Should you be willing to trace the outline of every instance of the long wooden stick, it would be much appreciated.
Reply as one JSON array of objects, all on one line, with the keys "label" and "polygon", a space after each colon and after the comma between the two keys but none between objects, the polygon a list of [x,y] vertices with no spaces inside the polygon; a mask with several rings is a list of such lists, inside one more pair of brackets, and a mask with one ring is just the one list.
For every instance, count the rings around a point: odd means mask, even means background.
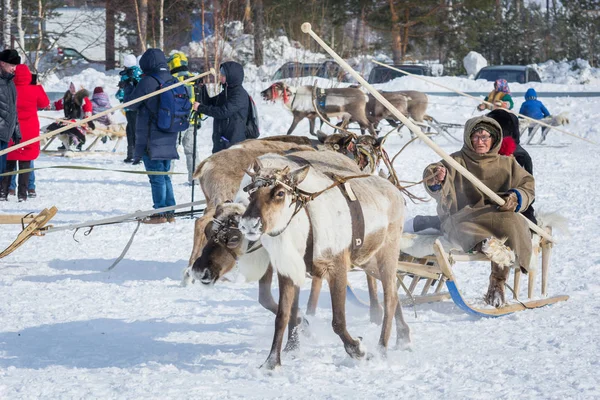
[{"label": "long wooden stick", "polygon": [[67,125],[55,130],[10,147],[4,150],[0,151],[0,156],[8,153],[33,143],[39,142],[43,139],[54,136],[75,127],[79,126],[103,116],[107,115],[115,111],[129,106],[177,87],[193,81],[210,74],[215,74],[215,71],[212,67],[209,71],[189,78],[177,83],[127,102],[121,104],[92,116]]},{"label": "long wooden stick", "polygon": [[[421,80],[428,83],[445,89],[456,93],[462,96],[473,99],[479,102],[492,106],[497,107],[495,104],[489,102],[468,94],[446,86],[432,81],[422,77],[392,66],[373,60],[374,63],[387,68],[410,76]],[[557,127],[535,119],[526,116],[511,110],[502,108],[506,111],[531,122],[547,127],[576,138],[599,146],[599,143],[577,135]]]},{"label": "long wooden stick", "polygon": [[[351,75],[399,120],[403,122],[408,128],[462,175],[472,183],[491,199],[500,206],[504,205],[505,201],[497,194],[486,186],[476,177],[446,153],[435,143],[421,131],[421,129],[406,117],[398,110],[374,88],[369,84],[352,68],[311,29],[311,24],[306,22],[302,24],[301,28],[304,33],[307,33],[325,49],[329,55],[337,61],[339,65]],[[531,229],[549,241],[554,242],[556,241],[544,230],[519,213],[525,220]]]}]

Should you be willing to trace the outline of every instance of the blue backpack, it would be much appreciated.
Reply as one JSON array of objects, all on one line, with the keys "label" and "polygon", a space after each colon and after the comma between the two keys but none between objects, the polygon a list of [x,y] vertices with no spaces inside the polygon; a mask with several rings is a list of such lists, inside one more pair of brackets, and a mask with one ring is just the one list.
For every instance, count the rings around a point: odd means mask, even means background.
[{"label": "blue backpack", "polygon": [[[162,131],[168,133],[177,133],[188,129],[190,125],[189,121],[192,105],[189,92],[184,84],[162,93],[158,97],[158,111],[155,117],[158,128]],[[178,79],[174,77],[164,82],[154,75],[149,75],[159,82],[159,89],[161,89],[179,83]]]}]

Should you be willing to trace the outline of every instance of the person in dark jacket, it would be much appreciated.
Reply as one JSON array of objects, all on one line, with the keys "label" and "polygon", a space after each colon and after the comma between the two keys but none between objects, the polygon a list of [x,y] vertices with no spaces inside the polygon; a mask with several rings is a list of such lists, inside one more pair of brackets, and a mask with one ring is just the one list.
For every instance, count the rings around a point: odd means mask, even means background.
[{"label": "person in dark jacket", "polygon": [[[17,115],[16,102],[17,97],[15,85],[13,81],[15,69],[21,60],[16,50],[12,49],[6,49],[0,53],[0,151],[6,149],[11,138],[15,144],[20,143],[21,137]],[[6,154],[0,157],[0,173],[4,173],[6,166]],[[2,197],[5,198],[6,194],[2,193]]]},{"label": "person in dark jacket", "polygon": [[[527,151],[520,145],[520,137],[519,120],[515,115],[502,109],[495,109],[486,115],[499,123],[502,129],[503,137],[511,137],[514,141],[516,145],[516,149],[512,154],[519,165],[525,169],[529,174],[533,175],[533,165],[531,157]],[[534,210],[532,206],[534,200],[526,210],[522,214],[537,225],[537,220],[534,214]]]},{"label": "person in dark jacket", "polygon": [[[122,104],[125,95],[124,88],[131,84],[135,87],[140,80],[142,74],[141,70],[137,64],[137,59],[132,53],[124,56],[123,62],[124,68],[119,74],[120,75],[119,88],[115,96]],[[127,157],[123,160],[125,163],[129,163],[133,162],[133,158],[135,145],[135,133],[136,129],[135,124],[137,116],[135,111],[127,108],[125,110],[125,114],[127,122],[126,130],[127,142]]]},{"label": "person in dark jacket", "polygon": [[[526,101],[521,105],[519,113],[533,119],[540,120],[546,117],[552,116],[548,110],[541,101],[537,100],[537,93],[534,88],[529,88],[526,92],[524,97]],[[546,127],[542,127],[542,143],[546,138],[546,136],[550,128]],[[528,131],[530,136],[531,136],[536,124],[529,126]]]},{"label": "person in dark jacket", "polygon": [[220,78],[223,89],[216,97],[209,97],[205,86],[203,85],[194,107],[196,111],[214,118],[213,131],[213,153],[226,149],[246,139],[246,124],[248,116],[249,96],[247,92],[242,85],[244,74],[243,68],[239,63],[230,61],[220,65]]},{"label": "person in dark jacket", "polygon": [[[167,133],[159,130],[156,121],[156,116],[158,112],[159,100],[158,96],[154,96],[129,106],[129,110],[137,110],[135,146],[133,164],[138,164],[143,160],[146,171],[153,171],[170,172],[171,160],[179,159],[176,147],[178,135],[173,133]],[[142,56],[139,63],[144,75],[135,87],[132,83],[124,88],[124,102],[128,102],[158,90],[160,86],[159,80],[164,82],[172,78],[169,72],[166,57],[160,49],[150,48]],[[170,175],[149,175],[149,180],[151,185],[154,209],[176,205]],[[174,212],[154,214],[142,222],[157,224],[155,223],[174,222]]]}]

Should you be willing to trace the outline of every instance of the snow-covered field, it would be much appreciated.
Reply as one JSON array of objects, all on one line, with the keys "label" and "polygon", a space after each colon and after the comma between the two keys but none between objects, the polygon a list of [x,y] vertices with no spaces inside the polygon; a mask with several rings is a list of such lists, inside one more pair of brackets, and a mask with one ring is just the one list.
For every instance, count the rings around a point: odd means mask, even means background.
[{"label": "snow-covered field", "polygon": [[[464,314],[451,301],[403,309],[413,335],[412,351],[390,349],[387,357],[360,362],[349,359],[331,327],[331,308],[325,284],[316,317],[309,317],[310,329],[297,352],[283,355],[283,367],[273,373],[259,369],[270,349],[274,317],[257,303],[257,283],[245,283],[233,272],[232,281],[209,288],[198,285],[183,288],[178,285],[192,247],[193,220],[179,218],[175,224],[141,227],[125,259],[111,273],[103,272],[120,253],[135,228],[134,223],[99,227],[85,237],[84,231],[55,233],[32,239],[0,263],[0,399],[222,399],[305,398],[324,399],[374,398],[447,399],[600,399],[599,375],[600,289],[600,213],[597,206],[597,147],[553,131],[547,142],[558,147],[530,147],[537,185],[536,210],[558,211],[570,221],[570,232],[557,232],[551,268],[550,294],[570,294],[570,301],[497,319],[480,319]],[[151,208],[150,187],[145,176],[116,173],[50,169],[36,172],[38,198],[19,204],[14,197],[1,205],[1,213],[25,213],[56,205],[60,211],[52,222],[55,226],[109,217]],[[600,129],[593,119],[600,107],[600,98],[569,98],[542,99],[552,113],[568,111],[571,123],[566,130],[600,142]],[[461,123],[477,114],[473,100],[431,96],[429,113],[441,121]],[[419,142],[411,145],[395,163],[401,180],[419,180],[425,166],[439,157]],[[36,162],[36,167],[55,165],[82,165],[109,168],[137,168],[122,164],[123,154],[94,154],[69,159],[43,155]],[[367,311],[351,304],[347,307],[349,333],[362,337],[368,349],[375,353],[380,327],[370,324]],[[488,265],[458,266],[456,275],[467,298],[480,299],[487,286]],[[268,135],[283,134],[291,122],[291,116],[282,106],[258,102],[262,132]],[[116,89],[116,77],[90,73],[74,77],[75,83]],[[460,89],[489,91],[491,83],[437,77],[438,82]],[[185,185],[185,174],[173,177],[177,203],[190,201],[190,187]],[[210,120],[200,129],[200,158],[210,155]],[[579,85],[538,84],[537,91],[597,90]],[[434,203],[416,204],[408,203],[408,216],[435,213]],[[0,247],[6,247],[19,232],[19,227],[2,225]],[[367,299],[364,274],[352,273],[349,278],[358,294]],[[405,77],[385,86],[385,90],[423,88]],[[405,131],[404,137],[393,136],[385,145],[390,155],[396,152],[410,137]],[[436,141],[449,153],[458,149],[457,145],[439,137]],[[301,305],[306,304],[310,286],[308,281],[301,290]],[[67,79],[47,90],[65,90]],[[298,135],[309,130],[305,120],[297,129]],[[185,164],[177,161],[175,172],[185,172]],[[256,100],[261,84],[250,85]]]}]

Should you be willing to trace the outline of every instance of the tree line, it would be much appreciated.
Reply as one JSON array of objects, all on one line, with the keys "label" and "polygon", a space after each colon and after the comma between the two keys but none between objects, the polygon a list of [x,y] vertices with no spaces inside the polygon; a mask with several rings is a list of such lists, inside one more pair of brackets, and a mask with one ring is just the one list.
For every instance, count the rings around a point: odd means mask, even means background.
[{"label": "tree line", "polygon": [[[16,43],[30,49],[42,50],[51,44],[44,40],[43,21],[64,6],[106,7],[106,58],[109,65],[114,62],[116,32],[127,36],[127,45],[120,49],[141,53],[148,47],[158,47],[168,52],[186,45],[194,25],[201,21],[213,23],[215,37],[223,37],[226,22],[242,20],[244,33],[254,36],[254,61],[256,65],[264,65],[263,39],[284,35],[313,51],[320,51],[317,45],[300,31],[300,25],[308,20],[316,32],[344,57],[382,52],[391,56],[395,63],[423,60],[437,60],[449,67],[461,68],[463,57],[471,50],[479,52],[492,64],[528,64],[553,59],[587,59],[593,67],[599,65],[600,0],[543,0],[536,2],[520,0],[237,0],[35,0],[2,0],[2,41],[5,46]],[[32,37],[33,43],[25,44],[26,37]]]}]

